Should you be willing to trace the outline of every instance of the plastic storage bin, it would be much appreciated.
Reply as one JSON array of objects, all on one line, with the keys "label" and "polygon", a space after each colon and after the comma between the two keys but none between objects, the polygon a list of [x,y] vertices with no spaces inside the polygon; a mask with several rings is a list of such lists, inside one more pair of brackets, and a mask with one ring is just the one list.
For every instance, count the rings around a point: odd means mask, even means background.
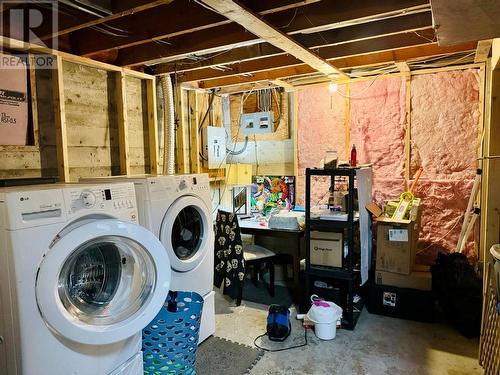
[{"label": "plastic storage bin", "polygon": [[143,331],[143,343],[144,375],[167,375],[182,374],[191,375],[195,374],[195,365],[203,301],[202,296],[194,292],[170,292],[167,300],[162,308],[155,318]]}]

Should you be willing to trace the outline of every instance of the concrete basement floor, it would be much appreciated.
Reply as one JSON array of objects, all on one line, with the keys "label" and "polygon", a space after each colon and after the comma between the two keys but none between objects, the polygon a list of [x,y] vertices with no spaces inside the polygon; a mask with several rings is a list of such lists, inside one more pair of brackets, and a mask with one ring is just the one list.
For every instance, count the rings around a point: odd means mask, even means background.
[{"label": "concrete basement floor", "polygon": [[[479,341],[464,338],[451,327],[441,324],[430,324],[397,319],[369,314],[365,308],[354,331],[338,330],[336,338],[331,341],[322,341],[316,338],[313,332],[308,330],[308,346],[287,351],[272,353],[267,352],[249,373],[255,375],[277,375],[292,374],[297,375],[350,374],[363,375],[393,374],[438,375],[465,375],[484,374],[477,361]],[[254,338],[265,332],[265,324],[267,313],[267,306],[245,301],[237,308],[234,302],[216,292],[216,336],[253,347]],[[292,334],[284,344],[258,340],[262,346],[279,347],[302,343],[304,338],[303,330],[299,321],[292,319]]]}]

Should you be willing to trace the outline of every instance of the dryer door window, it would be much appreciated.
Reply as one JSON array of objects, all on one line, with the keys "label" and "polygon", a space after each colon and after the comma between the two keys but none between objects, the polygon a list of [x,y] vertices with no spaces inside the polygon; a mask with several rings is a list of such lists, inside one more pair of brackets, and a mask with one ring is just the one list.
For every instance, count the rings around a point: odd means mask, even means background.
[{"label": "dryer door window", "polygon": [[[105,325],[119,322],[136,313],[150,297],[155,285],[154,263],[149,254],[140,244],[128,238],[113,236],[104,236],[93,240],[80,246],[67,259],[62,268],[59,278],[58,294],[66,310],[77,319],[88,324],[99,325]],[[142,272],[147,269],[151,272]]]},{"label": "dryer door window", "polygon": [[101,345],[117,342],[139,333],[156,315],[165,301],[170,285],[171,269],[169,259],[164,247],[152,233],[140,226],[114,219],[102,219],[88,222],[71,230],[55,240],[46,253],[40,265],[36,281],[36,300],[42,317],[52,331],[63,337],[79,343]]},{"label": "dryer door window", "polygon": [[186,260],[194,256],[200,248],[202,242],[204,230],[203,219],[197,208],[193,206],[187,206],[180,211],[175,220],[173,226],[171,237],[173,251],[179,259]]},{"label": "dryer door window", "polygon": [[213,232],[211,215],[211,211],[201,199],[195,196],[185,195],[176,200],[169,208],[166,213],[161,224],[160,233],[160,240],[167,250],[172,268],[179,272],[187,272],[192,270],[198,266],[207,256],[214,256],[210,251],[213,247]]}]

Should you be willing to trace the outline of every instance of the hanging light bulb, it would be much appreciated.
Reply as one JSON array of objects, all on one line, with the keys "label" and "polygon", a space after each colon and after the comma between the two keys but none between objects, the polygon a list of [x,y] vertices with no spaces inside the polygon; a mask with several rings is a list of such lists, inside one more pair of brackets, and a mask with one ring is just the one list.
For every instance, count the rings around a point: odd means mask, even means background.
[{"label": "hanging light bulb", "polygon": [[337,91],[338,87],[338,86],[335,82],[331,82],[328,87],[330,92],[333,93]]}]

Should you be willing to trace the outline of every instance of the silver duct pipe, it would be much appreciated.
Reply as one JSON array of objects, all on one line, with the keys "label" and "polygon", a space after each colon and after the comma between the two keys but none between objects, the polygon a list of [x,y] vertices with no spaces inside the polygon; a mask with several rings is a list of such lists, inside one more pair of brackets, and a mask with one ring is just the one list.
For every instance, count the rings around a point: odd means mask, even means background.
[{"label": "silver duct pipe", "polygon": [[171,175],[175,174],[175,123],[174,102],[172,81],[171,80],[170,75],[161,75],[161,84],[163,95],[164,118],[163,125],[163,136],[164,140],[163,145],[163,175]]}]

